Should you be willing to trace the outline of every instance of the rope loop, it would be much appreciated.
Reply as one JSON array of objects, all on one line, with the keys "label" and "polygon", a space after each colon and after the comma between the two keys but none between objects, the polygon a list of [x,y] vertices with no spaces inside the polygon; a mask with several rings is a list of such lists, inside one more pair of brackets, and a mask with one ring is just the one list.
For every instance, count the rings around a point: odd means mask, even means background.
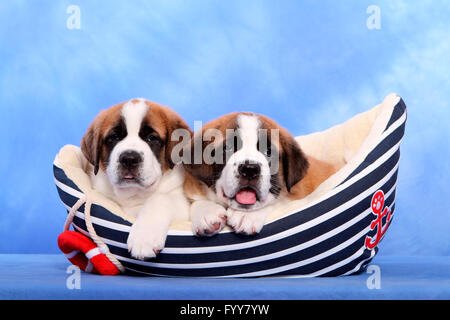
[{"label": "rope loop", "polygon": [[91,238],[98,247],[114,265],[123,273],[125,272],[125,268],[123,266],[113,254],[109,250],[107,246],[103,241],[97,234],[93,226],[91,219],[91,212],[92,202],[86,195],[79,199],[71,208],[66,219],[63,232],[69,230],[70,226],[77,211],[85,203],[84,217],[85,223],[89,234]]}]

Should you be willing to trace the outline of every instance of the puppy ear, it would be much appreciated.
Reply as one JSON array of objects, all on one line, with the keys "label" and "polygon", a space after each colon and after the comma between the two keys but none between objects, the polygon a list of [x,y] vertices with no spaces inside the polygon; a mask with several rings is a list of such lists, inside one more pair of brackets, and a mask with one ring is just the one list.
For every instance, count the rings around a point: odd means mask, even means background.
[{"label": "puppy ear", "polygon": [[101,151],[102,145],[102,141],[98,122],[100,121],[96,118],[91,124],[84,135],[81,142],[81,149],[83,153],[86,158],[94,167],[94,174],[97,175],[99,168]]},{"label": "puppy ear", "polygon": [[184,159],[184,155],[185,149],[190,143],[192,138],[193,132],[182,118],[176,113],[170,110],[168,114],[167,127],[166,138],[167,142],[165,154],[166,163],[171,170],[176,164],[172,156],[173,151],[177,157],[181,157],[181,159]]},{"label": "puppy ear", "polygon": [[290,192],[291,188],[302,179],[305,175],[309,167],[308,161],[305,155],[296,141],[290,133],[287,130],[283,129],[280,132],[280,144],[282,148],[282,153],[281,158],[284,178],[286,186],[288,192]]},{"label": "puppy ear", "polygon": [[196,133],[192,139],[190,144],[185,151],[188,156],[186,157],[188,161],[183,162],[185,170],[198,180],[204,183],[209,187],[213,185],[220,175],[224,165],[219,163],[207,164],[203,156],[205,149],[211,142],[208,140],[204,140],[204,132],[202,129],[200,132]]}]

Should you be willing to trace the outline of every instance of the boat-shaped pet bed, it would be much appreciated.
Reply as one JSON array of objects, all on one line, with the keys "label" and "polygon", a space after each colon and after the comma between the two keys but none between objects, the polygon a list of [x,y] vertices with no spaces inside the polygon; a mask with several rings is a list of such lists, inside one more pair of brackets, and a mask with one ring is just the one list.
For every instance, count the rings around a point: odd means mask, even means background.
[{"label": "boat-shaped pet bed", "polygon": [[[103,274],[134,273],[145,275],[196,277],[325,276],[339,276],[362,272],[378,251],[378,245],[392,221],[395,207],[396,185],[400,154],[399,146],[404,134],[406,118],[406,107],[402,99],[395,94],[391,94],[380,104],[370,110],[355,116],[346,122],[324,131],[296,138],[305,153],[341,166],[340,170],[321,184],[315,191],[306,198],[282,204],[271,212],[260,234],[253,236],[238,235],[226,228],[214,237],[201,238],[193,235],[189,221],[174,223],[170,228],[165,247],[157,257],[148,261],[142,261],[132,258],[127,249],[127,237],[134,219],[126,216],[118,205],[92,189],[88,175],[84,171],[86,160],[78,147],[69,145],[63,147],[54,160],[54,175],[58,193],[70,216],[58,241],[60,248],[70,261],[84,270]],[[74,231],[67,231],[72,223]]]}]

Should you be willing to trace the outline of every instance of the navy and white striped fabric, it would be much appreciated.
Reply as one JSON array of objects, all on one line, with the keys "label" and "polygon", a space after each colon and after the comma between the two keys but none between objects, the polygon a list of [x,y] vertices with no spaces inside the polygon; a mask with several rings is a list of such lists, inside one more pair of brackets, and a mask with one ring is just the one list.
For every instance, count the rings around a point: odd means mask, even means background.
[{"label": "navy and white striped fabric", "polygon": [[[93,204],[91,210],[91,220],[98,236],[101,237],[110,250],[129,272],[147,275],[175,276],[218,277],[301,276],[336,276],[353,274],[362,271],[377,253],[378,248],[368,249],[365,245],[366,237],[376,237],[377,229],[370,226],[376,217],[371,210],[371,201],[375,191],[382,190],[385,196],[385,205],[393,214],[395,207],[396,185],[400,153],[399,146],[404,134],[406,118],[406,106],[401,98],[393,109],[392,115],[377,145],[354,171],[340,184],[317,202],[265,225],[260,234],[251,237],[236,234],[232,232],[223,232],[211,238],[194,237],[191,232],[170,231],[167,239],[166,246],[156,259],[141,261],[134,259],[129,255],[126,243],[131,224],[97,204]],[[54,174],[58,193],[66,208],[70,209],[83,194],[79,188],[66,175],[62,169],[54,165]],[[75,215],[73,223],[75,229],[88,235],[84,219],[84,204]]]}]

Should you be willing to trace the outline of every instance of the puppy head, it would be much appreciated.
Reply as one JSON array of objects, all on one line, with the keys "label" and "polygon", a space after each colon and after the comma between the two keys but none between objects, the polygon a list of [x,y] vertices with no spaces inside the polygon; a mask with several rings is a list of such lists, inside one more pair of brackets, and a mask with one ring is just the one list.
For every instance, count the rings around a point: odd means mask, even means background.
[{"label": "puppy head", "polygon": [[292,187],[303,178],[308,168],[308,162],[298,144],[289,132],[265,116],[242,112],[229,114],[204,125],[201,131],[195,135],[191,145],[192,163],[185,164],[185,169],[213,190],[218,201],[236,210],[257,210],[267,205],[276,199],[282,190],[289,192]]},{"label": "puppy head", "polygon": [[164,172],[168,169],[173,168],[174,164],[171,158],[171,152],[176,143],[171,140],[172,132],[177,129],[183,129],[190,133],[190,129],[182,118],[171,109],[142,99],[134,99],[128,102],[122,103],[101,112],[90,125],[81,142],[81,149],[86,158],[94,167],[93,171],[96,175],[100,169],[106,174],[111,184],[117,188],[151,189],[156,186]]}]

